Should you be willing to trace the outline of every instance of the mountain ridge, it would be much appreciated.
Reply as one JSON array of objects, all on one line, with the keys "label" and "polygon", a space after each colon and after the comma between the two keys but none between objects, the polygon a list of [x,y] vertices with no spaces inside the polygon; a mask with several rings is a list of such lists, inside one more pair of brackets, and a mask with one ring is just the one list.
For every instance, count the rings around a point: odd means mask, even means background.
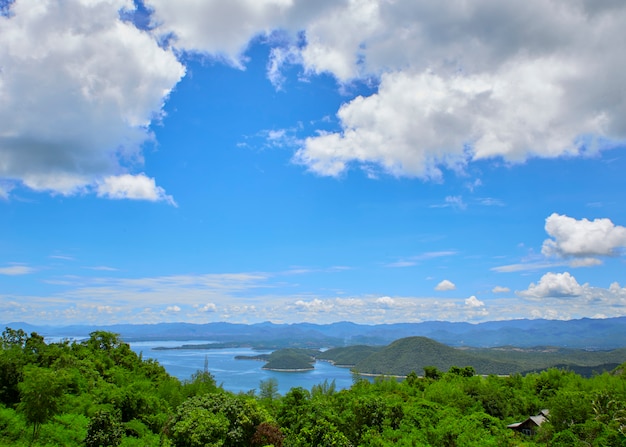
[{"label": "mountain ridge", "polygon": [[523,319],[494,321],[479,323],[432,321],[413,323],[398,323],[367,325],[344,321],[327,324],[304,323],[279,324],[268,322],[249,324],[223,322],[199,323],[166,323],[142,324],[43,326],[22,322],[8,323],[0,326],[16,329],[21,328],[28,332],[36,332],[46,337],[84,337],[96,330],[104,330],[117,333],[126,341],[154,340],[207,340],[221,342],[234,342],[265,343],[273,346],[296,347],[334,347],[364,344],[371,345],[386,345],[398,339],[415,336],[427,337],[445,345],[459,347],[488,347],[507,346],[530,347],[545,345],[586,349],[614,349],[626,346],[626,316],[602,319],[585,318],[570,320]]}]

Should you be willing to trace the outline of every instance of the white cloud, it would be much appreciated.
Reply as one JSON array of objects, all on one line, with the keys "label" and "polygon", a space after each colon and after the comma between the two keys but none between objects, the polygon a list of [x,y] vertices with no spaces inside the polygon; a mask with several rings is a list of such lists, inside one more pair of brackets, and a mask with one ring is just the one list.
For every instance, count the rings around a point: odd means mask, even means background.
[{"label": "white cloud", "polygon": [[397,261],[386,265],[388,267],[400,268],[401,267],[409,267],[414,266],[421,262],[444,257],[453,256],[457,254],[458,251],[448,250],[446,251],[440,251],[428,252]]},{"label": "white cloud", "polygon": [[416,261],[408,260],[402,260],[387,264],[386,266],[392,268],[398,268],[411,267],[416,265],[417,263]]},{"label": "white cloud", "polygon": [[467,206],[464,202],[462,196],[446,196],[444,202],[445,203],[431,205],[430,208],[454,208],[458,209],[463,210],[467,208]]},{"label": "white cloud", "polygon": [[579,267],[589,267],[603,264],[601,260],[596,258],[574,258],[576,259],[571,259],[569,262],[569,266],[576,268]]},{"label": "white cloud", "polygon": [[[551,238],[544,241],[542,251],[546,256],[555,255],[565,257],[569,256],[587,258],[594,255],[609,256],[617,254],[617,250],[626,246],[626,227],[614,225],[610,219],[595,219],[591,221],[584,219],[579,220],[563,215],[554,213],[546,219],[545,230]],[[580,262],[584,265],[591,265],[595,261],[588,259],[584,259]]]},{"label": "white cloud", "polygon": [[114,314],[123,310],[122,309],[121,307],[116,307],[105,305],[99,305],[95,307],[98,313],[102,313],[110,315]]},{"label": "white cloud", "polygon": [[510,288],[501,286],[495,286],[492,290],[493,293],[508,293],[510,292]]},{"label": "white cloud", "polygon": [[182,310],[181,309],[179,306],[175,305],[171,306],[166,307],[165,312],[168,313],[178,313]]},{"label": "white cloud", "polygon": [[103,179],[97,186],[97,193],[99,197],[104,197],[114,199],[126,199],[156,201],[164,201],[174,206],[177,206],[172,196],[166,194],[163,188],[156,186],[155,179],[146,177],[144,173],[136,175],[127,174],[116,176],[110,176]]},{"label": "white cloud", "polygon": [[481,205],[486,206],[496,206],[501,207],[505,206],[505,203],[499,199],[492,198],[486,197],[487,198],[482,198],[478,199],[478,203]]},{"label": "white cloud", "polygon": [[180,50],[210,54],[216,57],[221,57],[236,67],[243,67],[242,55],[250,40],[256,36],[268,33],[285,23],[285,16],[294,4],[291,0],[231,0],[226,2],[219,0],[178,0],[174,2],[167,0],[148,0],[144,3],[153,9],[153,22],[159,25],[159,33],[174,33],[174,46]]},{"label": "white cloud", "polygon": [[316,20],[310,21],[307,25],[306,32],[307,44],[302,51],[302,58],[305,66],[308,70],[316,73],[329,72],[342,81],[357,77],[363,73],[357,61],[360,52],[362,55],[362,46],[368,37],[375,37],[382,29],[381,27],[385,25],[381,17],[381,2],[374,0],[354,0],[346,2],[337,2],[337,6]]},{"label": "white cloud", "polygon": [[93,267],[86,267],[89,269],[97,271],[114,272],[120,270],[118,269],[113,267],[105,266],[95,266]]},{"label": "white cloud", "polygon": [[361,307],[365,305],[365,301],[363,299],[355,298],[338,298],[337,297],[336,302],[339,306],[342,306],[350,308]]},{"label": "white cloud", "polygon": [[198,309],[202,312],[216,312],[217,310],[217,306],[213,303],[208,303]]},{"label": "white cloud", "polygon": [[460,196],[446,196],[445,201],[446,205],[454,208],[461,209],[463,209],[462,210],[467,208],[467,206],[464,202],[462,197]]},{"label": "white cloud", "polygon": [[0,17],[0,179],[38,191],[48,191],[66,195],[89,191],[101,178],[122,173],[130,167],[143,164],[141,144],[153,138],[147,126],[162,115],[162,106],[170,91],[186,72],[171,51],[160,48],[154,37],[119,19],[119,9],[134,7],[129,0],[69,0],[61,2],[54,0],[17,0],[11,7],[11,17]]},{"label": "white cloud", "polygon": [[33,273],[36,269],[23,265],[12,265],[7,267],[0,267],[0,275],[12,276],[16,276],[29,274]]},{"label": "white cloud", "polygon": [[440,291],[449,291],[454,290],[456,289],[456,285],[450,281],[446,279],[447,280],[442,280],[435,288],[435,290]]},{"label": "white cloud", "polygon": [[388,296],[383,296],[385,297],[380,297],[375,300],[376,304],[378,304],[386,307],[390,307],[394,305],[395,303],[394,299]]},{"label": "white cloud", "polygon": [[459,2],[430,2],[361,0],[341,7],[331,16],[317,19],[306,27],[307,46],[302,50],[305,65],[311,72],[329,71],[341,80],[370,75],[381,75],[378,92],[367,97],[358,97],[343,105],[337,115],[343,130],[308,138],[297,154],[295,159],[321,175],[338,176],[352,164],[370,167],[374,163],[391,175],[436,178],[441,176],[440,167],[461,167],[471,160],[498,157],[516,163],[532,157],[554,157],[611,147],[626,139],[626,98],[621,94],[621,74],[626,64],[626,38],[620,31],[626,17],[626,5],[616,2],[597,7],[589,3],[534,0],[522,3],[503,3],[496,0],[487,0],[469,5]]},{"label": "white cloud", "polygon": [[528,298],[544,298],[548,297],[559,298],[575,297],[583,295],[588,285],[580,285],[572,275],[568,272],[562,273],[555,273],[549,272],[542,276],[538,284],[531,283],[526,291],[516,292],[520,296]]},{"label": "white cloud", "polygon": [[334,307],[332,303],[315,298],[310,301],[299,300],[294,303],[296,308],[301,311],[314,312],[325,312],[330,310]]},{"label": "white cloud", "polygon": [[476,296],[471,296],[465,300],[465,305],[469,307],[474,308],[484,307],[485,303],[476,298]]},{"label": "white cloud", "polygon": [[499,266],[491,268],[492,271],[503,273],[507,273],[523,271],[531,271],[538,270],[566,265],[566,263],[560,262],[556,262],[536,261],[534,262],[526,262],[514,264]]},{"label": "white cloud", "polygon": [[0,183],[0,199],[6,200],[9,198],[9,194],[12,188],[11,187],[9,184],[3,184],[1,181]]}]

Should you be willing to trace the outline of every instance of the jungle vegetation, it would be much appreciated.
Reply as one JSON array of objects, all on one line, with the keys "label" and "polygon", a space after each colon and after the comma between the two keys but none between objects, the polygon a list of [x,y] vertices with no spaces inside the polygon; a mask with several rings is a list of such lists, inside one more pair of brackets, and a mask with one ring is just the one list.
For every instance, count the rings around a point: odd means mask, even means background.
[{"label": "jungle vegetation", "polygon": [[[526,374],[479,376],[471,365],[454,366],[445,371],[433,365],[411,372],[403,380],[381,377],[372,382],[355,375],[351,389],[337,390],[332,382],[317,384],[310,389],[293,388],[283,396],[278,394],[275,380],[260,381],[258,391],[236,394],[224,391],[207,370],[199,371],[186,382],[173,378],[155,361],[142,359],[115,333],[95,331],[84,341],[47,343],[37,334],[8,328],[2,333],[0,355],[0,446],[224,446],[318,447],[323,446],[458,446],[568,446],[626,446],[626,363],[612,371],[585,378],[571,371],[554,368]],[[532,437],[507,429],[508,424],[521,421],[543,409],[550,409],[550,417]]]}]

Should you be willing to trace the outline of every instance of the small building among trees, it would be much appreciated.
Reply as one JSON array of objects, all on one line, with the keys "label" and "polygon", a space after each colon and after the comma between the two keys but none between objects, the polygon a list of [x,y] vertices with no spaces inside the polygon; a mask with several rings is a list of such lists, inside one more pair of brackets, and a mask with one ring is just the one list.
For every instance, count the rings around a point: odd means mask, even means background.
[{"label": "small building among trees", "polygon": [[549,414],[549,410],[545,409],[539,412],[536,416],[531,416],[524,421],[510,424],[506,427],[524,434],[531,436],[535,435],[538,428],[540,426],[548,419]]}]

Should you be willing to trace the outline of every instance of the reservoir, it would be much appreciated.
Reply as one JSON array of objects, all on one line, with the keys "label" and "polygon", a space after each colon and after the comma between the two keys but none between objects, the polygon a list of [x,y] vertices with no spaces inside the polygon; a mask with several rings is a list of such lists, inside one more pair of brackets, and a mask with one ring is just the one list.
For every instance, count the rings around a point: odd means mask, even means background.
[{"label": "reservoir", "polygon": [[272,352],[243,348],[176,350],[154,350],[155,347],[176,347],[185,344],[206,344],[208,341],[143,341],[129,343],[133,351],[142,355],[144,359],[155,359],[166,369],[169,374],[176,377],[182,381],[190,379],[195,372],[203,370],[206,362],[208,371],[213,375],[218,385],[231,392],[247,392],[251,390],[259,391],[259,382],[272,378],[278,380],[278,392],[282,395],[286,394],[291,388],[300,387],[310,390],[312,386],[323,383],[326,379],[329,383],[334,380],[337,390],[348,388],[353,384],[352,374],[349,369],[336,367],[327,362],[315,362],[313,371],[297,372],[283,372],[262,370],[264,362],[252,360],[236,360],[234,356],[243,355],[249,356]]}]

